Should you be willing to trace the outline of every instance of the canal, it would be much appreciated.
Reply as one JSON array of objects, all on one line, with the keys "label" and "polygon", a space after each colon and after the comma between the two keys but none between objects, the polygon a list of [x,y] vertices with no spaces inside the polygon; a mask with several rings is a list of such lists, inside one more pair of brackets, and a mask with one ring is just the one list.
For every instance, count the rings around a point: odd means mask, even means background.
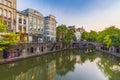
[{"label": "canal", "polygon": [[46,55],[44,55],[37,57],[30,58],[19,61],[14,62],[6,64],[0,65],[0,80],[120,80],[120,58],[114,56],[99,52],[91,52],[89,53],[78,50],[65,50],[67,51],[63,51],[55,53],[50,53]]}]

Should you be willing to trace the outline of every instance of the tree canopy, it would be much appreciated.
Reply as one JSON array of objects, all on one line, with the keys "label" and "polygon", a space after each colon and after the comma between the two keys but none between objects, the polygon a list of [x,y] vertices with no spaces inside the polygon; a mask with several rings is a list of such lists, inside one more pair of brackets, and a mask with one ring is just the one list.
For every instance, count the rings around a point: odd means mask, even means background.
[{"label": "tree canopy", "polygon": [[96,31],[91,30],[90,32],[83,32],[81,36],[81,38],[86,40],[89,41],[94,41],[92,42],[96,41],[96,36],[97,38],[98,34]]},{"label": "tree canopy", "polygon": [[62,25],[64,24],[60,25],[57,27],[57,37],[58,39],[62,39],[66,36],[64,35],[67,34],[68,27],[67,29],[66,25]]},{"label": "tree canopy", "polygon": [[119,29],[114,26],[110,26],[112,27],[109,27],[102,31],[98,33],[94,31],[87,32],[83,32],[82,37],[81,35],[82,39],[86,39],[85,40],[94,42],[95,41],[99,43],[103,43],[107,45],[107,47],[111,47],[112,46],[116,47],[120,47],[120,29]]},{"label": "tree canopy", "polygon": [[68,29],[67,26],[62,24],[63,25],[59,25],[57,28],[57,39],[62,42],[63,45],[66,45],[71,43],[71,41],[74,37],[74,31],[72,29]]},{"label": "tree canopy", "polygon": [[5,24],[3,19],[0,19],[0,51],[9,45],[14,45],[18,42],[17,37],[18,36],[20,36],[14,33],[8,33],[6,32],[7,28],[6,24]]},{"label": "tree canopy", "polygon": [[120,33],[120,29],[119,29],[114,26],[110,26],[112,27],[107,28],[99,33],[99,34],[97,38],[97,42],[103,43],[101,42],[103,42],[105,37],[108,35],[119,34]]},{"label": "tree canopy", "polygon": [[97,42],[102,43],[108,44],[107,45],[107,47],[112,47],[110,46],[119,47],[120,45],[120,29],[119,29],[114,26],[110,26],[112,27],[107,28],[99,33],[98,37],[97,38]]},{"label": "tree canopy", "polygon": [[6,25],[4,22],[4,19],[0,18],[0,32],[6,32],[6,28],[7,30]]}]

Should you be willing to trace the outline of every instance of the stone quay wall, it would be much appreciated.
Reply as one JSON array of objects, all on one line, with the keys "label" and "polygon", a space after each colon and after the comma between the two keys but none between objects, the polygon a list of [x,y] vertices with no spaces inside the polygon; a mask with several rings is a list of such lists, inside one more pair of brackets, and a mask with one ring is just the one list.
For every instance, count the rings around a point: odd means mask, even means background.
[{"label": "stone quay wall", "polygon": [[[47,52],[51,50],[51,48],[57,47],[53,45],[55,44],[51,43],[18,43],[17,45],[9,46],[7,47],[7,51],[10,53],[19,53],[21,55],[27,54],[30,55],[28,54],[40,53]],[[3,56],[3,52],[0,52],[0,58],[4,57]],[[54,50],[54,49],[53,48],[53,50]]]}]

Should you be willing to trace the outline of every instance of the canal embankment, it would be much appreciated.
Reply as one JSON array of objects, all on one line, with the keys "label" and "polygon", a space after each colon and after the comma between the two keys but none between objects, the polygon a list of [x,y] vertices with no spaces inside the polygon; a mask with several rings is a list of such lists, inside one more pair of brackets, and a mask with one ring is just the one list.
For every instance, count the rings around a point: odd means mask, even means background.
[{"label": "canal embankment", "polygon": [[105,44],[93,43],[92,41],[92,43],[96,48],[96,50],[102,52],[110,54],[115,56],[120,57],[120,48],[119,47],[115,47],[113,46],[108,48]]},{"label": "canal embankment", "polygon": [[[20,60],[32,57],[34,57],[47,54],[59,51],[70,49],[78,49],[87,50],[89,53],[89,49],[91,52],[91,49],[96,49],[98,51],[107,53],[115,56],[120,57],[120,49],[118,48],[113,47],[109,48],[108,48],[104,45],[96,43],[90,43],[90,42],[88,43],[87,41],[86,45],[85,45],[81,43],[74,43],[71,45],[63,48],[60,44],[56,43],[19,43],[16,45],[12,46],[8,46],[7,50],[4,52],[2,52],[4,51],[0,52],[0,64],[8,63],[11,62]],[[6,52],[9,54],[6,54],[4,53]],[[6,57],[4,56],[6,55]]]},{"label": "canal embankment", "polygon": [[32,57],[34,57],[47,54],[60,51],[68,49],[74,49],[72,47],[66,48],[62,48],[60,44],[54,43],[18,43],[17,45],[11,46],[7,46],[9,47],[5,49],[7,50],[2,50],[4,51],[0,52],[0,64],[8,63],[24,59]]}]

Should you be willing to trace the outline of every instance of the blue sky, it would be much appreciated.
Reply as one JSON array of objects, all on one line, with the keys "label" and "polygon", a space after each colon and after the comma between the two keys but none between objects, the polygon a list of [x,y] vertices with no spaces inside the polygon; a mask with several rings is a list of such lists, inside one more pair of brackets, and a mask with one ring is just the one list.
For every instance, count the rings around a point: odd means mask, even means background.
[{"label": "blue sky", "polygon": [[98,31],[102,30],[106,27],[108,27],[114,25],[117,27],[120,27],[120,0],[17,0],[17,9],[19,10],[23,10],[27,8],[32,8],[37,10],[43,14],[45,16],[51,14],[55,15],[59,26],[59,24],[66,24],[68,26],[73,25],[77,25],[75,26],[79,27],[83,26],[87,31],[91,30],[95,30]]}]

